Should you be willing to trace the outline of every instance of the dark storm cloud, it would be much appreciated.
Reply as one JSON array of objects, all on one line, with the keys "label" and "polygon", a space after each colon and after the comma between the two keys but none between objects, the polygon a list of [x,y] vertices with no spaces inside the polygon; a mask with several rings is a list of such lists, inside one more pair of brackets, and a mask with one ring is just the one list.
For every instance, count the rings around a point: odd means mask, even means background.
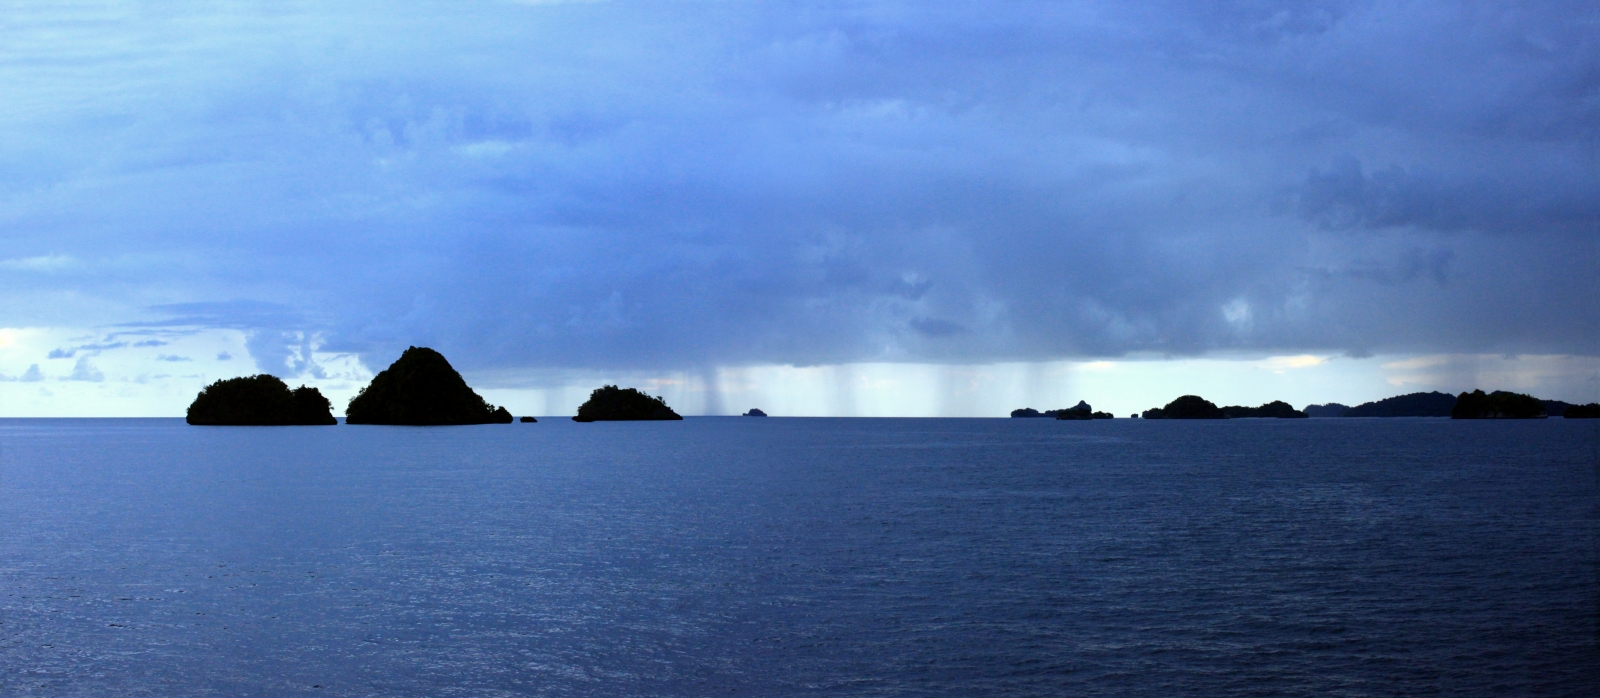
[{"label": "dark storm cloud", "polygon": [[[0,260],[0,295],[43,301],[104,297],[129,327],[242,329],[263,371],[313,371],[309,350],[359,352],[379,368],[409,344],[437,346],[463,367],[686,368],[755,362],[976,361],[1221,350],[1596,352],[1600,222],[1600,27],[1593,4],[1297,2],[1023,3],[959,5],[910,3],[639,5],[394,4],[263,13],[176,9],[165,15],[109,15],[89,34],[68,10],[32,12],[4,30],[28,50],[3,68],[21,94],[2,115],[13,138],[0,148],[11,261]],[[181,300],[148,311],[131,297]]]}]

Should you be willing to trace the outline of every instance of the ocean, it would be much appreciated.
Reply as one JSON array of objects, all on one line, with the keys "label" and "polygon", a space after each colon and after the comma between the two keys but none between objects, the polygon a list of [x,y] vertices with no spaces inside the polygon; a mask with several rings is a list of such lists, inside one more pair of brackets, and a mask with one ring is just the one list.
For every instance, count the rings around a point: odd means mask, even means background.
[{"label": "ocean", "polygon": [[180,420],[0,420],[0,696],[983,696],[1593,696],[1600,685],[1599,420],[1310,419],[1221,421],[733,418],[577,425],[564,418],[476,427],[189,427]]}]

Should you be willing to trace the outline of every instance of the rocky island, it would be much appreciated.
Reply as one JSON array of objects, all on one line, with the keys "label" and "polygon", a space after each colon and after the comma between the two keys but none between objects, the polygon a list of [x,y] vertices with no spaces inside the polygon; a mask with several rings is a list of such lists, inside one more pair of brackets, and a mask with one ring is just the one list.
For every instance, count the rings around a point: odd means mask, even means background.
[{"label": "rocky island", "polygon": [[1308,413],[1297,410],[1287,403],[1280,401],[1273,401],[1257,407],[1229,406],[1221,408],[1224,416],[1229,418],[1308,418]]},{"label": "rocky island", "polygon": [[1496,391],[1487,394],[1479,388],[1470,393],[1464,392],[1457,397],[1449,416],[1453,419],[1542,419],[1548,416],[1545,403],[1529,395],[1502,391]]},{"label": "rocky island", "polygon": [[190,425],[249,426],[333,425],[338,421],[331,415],[331,403],[317,389],[304,386],[291,391],[280,378],[266,374],[216,381],[202,390],[187,410],[186,421]]},{"label": "rocky island", "polygon": [[376,375],[368,386],[351,400],[346,410],[346,424],[429,426],[512,423],[512,415],[503,407],[494,407],[473,391],[440,353],[431,349],[414,347],[409,348],[391,366]]},{"label": "rocky island", "polygon": [[1308,405],[1304,410],[1305,414],[1311,418],[1323,418],[1342,417],[1352,409],[1348,406],[1340,403],[1331,402],[1326,404],[1316,404]]},{"label": "rocky island", "polygon": [[1213,403],[1198,396],[1192,395],[1185,395],[1174,400],[1162,408],[1153,408],[1142,413],[1143,419],[1223,419],[1227,416]]},{"label": "rocky island", "polygon": [[578,422],[651,420],[682,420],[680,416],[670,409],[660,397],[650,396],[633,388],[621,389],[614,385],[607,385],[592,392],[589,400],[579,407],[578,412],[572,419]]},{"label": "rocky island", "polygon": [[752,408],[752,409],[740,416],[751,417],[765,417],[769,416],[765,412],[758,408]]},{"label": "rocky island", "polygon": [[1110,419],[1114,417],[1110,413],[1093,411],[1091,406],[1085,401],[1080,400],[1078,404],[1072,408],[1051,411],[1044,414],[1053,416],[1058,420],[1077,420]]}]

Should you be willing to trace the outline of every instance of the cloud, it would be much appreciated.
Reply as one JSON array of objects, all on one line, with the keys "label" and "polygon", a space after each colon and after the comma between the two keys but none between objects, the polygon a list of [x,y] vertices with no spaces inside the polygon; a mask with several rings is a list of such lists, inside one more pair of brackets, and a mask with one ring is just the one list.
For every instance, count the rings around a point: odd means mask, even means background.
[{"label": "cloud", "polygon": [[55,348],[48,353],[47,358],[52,359],[72,358],[76,353],[76,349]]},{"label": "cloud", "polygon": [[976,362],[1155,354],[1595,353],[1600,320],[1594,221],[1600,220],[1600,169],[1594,168],[1596,7],[1586,2],[1507,7],[1333,2],[1007,4],[968,7],[889,2],[869,5],[475,5],[448,16],[365,2],[274,10],[193,8],[115,18],[92,29],[51,8],[0,27],[0,40],[22,52],[0,70],[9,97],[0,110],[0,186],[11,259],[0,263],[0,323],[22,327],[90,314],[127,332],[241,331],[259,371],[318,376],[317,353],[355,354],[381,368],[409,344],[436,346],[464,370],[633,369],[887,361]]},{"label": "cloud", "polygon": [[47,273],[66,270],[77,266],[77,261],[70,256],[62,255],[43,255],[34,257],[0,260],[0,270],[18,272],[28,272]]},{"label": "cloud", "polygon": [[189,357],[163,354],[157,355],[157,360],[165,362],[183,362],[192,361],[193,359]]},{"label": "cloud", "polygon": [[91,364],[88,357],[80,357],[77,361],[72,371],[67,377],[64,377],[60,380],[67,381],[102,382],[105,380],[104,374],[98,369]]},{"label": "cloud", "polygon": [[40,369],[38,364],[33,364],[17,379],[22,382],[38,382],[45,379]]},{"label": "cloud", "polygon": [[232,359],[232,356],[229,352],[223,351],[216,354],[216,361],[228,361]]}]

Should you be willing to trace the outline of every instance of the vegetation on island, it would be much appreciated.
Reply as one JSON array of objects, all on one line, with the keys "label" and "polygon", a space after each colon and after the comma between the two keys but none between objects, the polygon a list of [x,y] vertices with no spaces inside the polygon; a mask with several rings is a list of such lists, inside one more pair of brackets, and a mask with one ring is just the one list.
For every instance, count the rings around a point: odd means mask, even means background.
[{"label": "vegetation on island", "polygon": [[1504,391],[1495,391],[1489,394],[1479,389],[1469,393],[1463,392],[1457,397],[1450,414],[1451,419],[1542,419],[1548,417],[1544,402],[1529,395]]},{"label": "vegetation on island", "polygon": [[519,419],[521,423],[535,423],[538,421],[535,417],[529,416],[523,416]]},{"label": "vegetation on island", "polygon": [[346,410],[347,424],[364,424],[430,426],[511,423],[513,418],[506,408],[493,406],[472,390],[441,354],[431,349],[412,346],[385,370],[379,373],[350,402]]},{"label": "vegetation on island", "polygon": [[1153,408],[1142,413],[1142,417],[1146,419],[1223,419],[1227,416],[1213,403],[1198,396],[1192,395],[1184,395],[1172,401],[1162,408]]},{"label": "vegetation on island", "polygon": [[[1540,400],[1529,395],[1504,391],[1486,392],[1476,390],[1455,396],[1439,392],[1421,392],[1396,396],[1351,407],[1339,403],[1313,404],[1300,411],[1286,402],[1275,400],[1256,407],[1236,406],[1217,407],[1214,403],[1194,395],[1184,395],[1161,407],[1130,415],[1131,418],[1162,419],[1286,418],[1329,417],[1450,417],[1459,419],[1534,418],[1553,417],[1600,418],[1600,403],[1576,405],[1557,400]],[[1110,414],[1092,411],[1087,402],[1080,401],[1076,407],[1041,412],[1032,408],[1020,408],[1009,413],[1012,418],[1054,418],[1064,420],[1112,419]]]},{"label": "vegetation on island", "polygon": [[1352,409],[1346,405],[1338,403],[1328,403],[1319,405],[1315,404],[1309,405],[1303,410],[1306,415],[1311,418],[1326,418],[1343,417]]},{"label": "vegetation on island", "polygon": [[579,407],[578,414],[571,419],[578,422],[650,420],[681,420],[682,418],[667,406],[662,398],[648,395],[633,388],[621,389],[614,385],[607,385],[593,391],[589,399]]},{"label": "vegetation on island", "polygon": [[1056,420],[1078,420],[1109,419],[1114,418],[1110,413],[1093,411],[1091,406],[1085,401],[1081,401],[1072,408],[1053,411]]},{"label": "vegetation on island", "polygon": [[1539,400],[1544,405],[1546,413],[1550,417],[1565,417],[1569,409],[1583,407],[1580,405],[1575,405],[1558,400]]},{"label": "vegetation on island", "polygon": [[1032,408],[1021,408],[1010,412],[1010,418],[1049,418],[1067,420],[1110,419],[1113,415],[1103,412],[1096,412],[1084,401],[1080,401],[1075,407],[1050,410],[1042,412]]},{"label": "vegetation on island", "polygon": [[1412,393],[1361,404],[1350,409],[1341,416],[1350,417],[1450,417],[1456,402],[1456,396],[1436,391]]},{"label": "vegetation on island", "polygon": [[281,379],[266,373],[253,376],[218,380],[202,390],[187,410],[186,421],[192,425],[245,426],[333,425],[338,421],[331,415],[331,403],[315,388],[303,386],[291,391]]},{"label": "vegetation on island", "polygon": [[765,412],[758,408],[752,408],[747,412],[742,415],[748,417],[766,417],[768,416]]},{"label": "vegetation on island", "polygon": [[1257,407],[1229,406],[1221,408],[1225,418],[1304,418],[1309,417],[1307,413],[1296,409],[1284,401],[1273,401]]}]

